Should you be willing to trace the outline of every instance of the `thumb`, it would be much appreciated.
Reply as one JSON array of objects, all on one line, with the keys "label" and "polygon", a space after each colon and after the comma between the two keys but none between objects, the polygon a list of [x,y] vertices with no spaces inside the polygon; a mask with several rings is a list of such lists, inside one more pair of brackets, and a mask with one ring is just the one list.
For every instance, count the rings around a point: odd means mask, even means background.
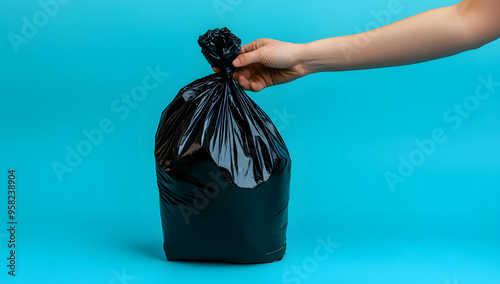
[{"label": "thumb", "polygon": [[260,50],[259,51],[258,49],[253,51],[242,54],[241,54],[231,63],[236,67],[243,67],[254,63],[258,63],[261,62],[262,56]]}]

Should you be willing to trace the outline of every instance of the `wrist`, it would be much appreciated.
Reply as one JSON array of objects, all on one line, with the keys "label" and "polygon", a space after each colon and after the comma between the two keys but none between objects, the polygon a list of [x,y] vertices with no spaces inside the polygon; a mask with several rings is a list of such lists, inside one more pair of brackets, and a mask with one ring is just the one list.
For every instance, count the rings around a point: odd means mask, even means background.
[{"label": "wrist", "polygon": [[345,69],[347,65],[341,46],[345,43],[341,42],[347,37],[339,37],[333,38],[324,39],[302,44],[299,61],[305,71],[306,75],[314,73],[330,71],[340,71]]},{"label": "wrist", "polygon": [[302,71],[303,72],[303,76],[305,76],[309,74],[316,73],[312,70],[314,69],[312,64],[311,63],[311,58],[310,53],[311,47],[311,43],[305,43],[301,44],[298,44],[297,53],[296,55],[297,59],[297,64]]},{"label": "wrist", "polygon": [[301,44],[299,56],[299,61],[304,71],[305,75],[311,74],[324,71],[322,68],[325,62],[321,57],[320,50],[320,44],[316,41],[307,43]]}]

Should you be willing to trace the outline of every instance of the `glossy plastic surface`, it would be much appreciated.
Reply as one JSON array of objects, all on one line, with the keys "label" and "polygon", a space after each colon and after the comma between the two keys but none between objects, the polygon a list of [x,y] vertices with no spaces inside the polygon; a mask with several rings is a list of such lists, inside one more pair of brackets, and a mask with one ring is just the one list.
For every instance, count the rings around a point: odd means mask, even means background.
[{"label": "glossy plastic surface", "polygon": [[240,40],[226,28],[207,31],[198,41],[204,55],[212,66],[220,67],[222,71],[197,80],[181,89],[169,106],[163,111],[156,135],[155,148],[156,166],[164,240],[164,249],[168,260],[200,260],[245,263],[271,262],[281,259],[285,253],[291,161],[286,145],[270,119],[259,106],[255,104],[232,78],[233,67],[231,62],[241,52]]}]

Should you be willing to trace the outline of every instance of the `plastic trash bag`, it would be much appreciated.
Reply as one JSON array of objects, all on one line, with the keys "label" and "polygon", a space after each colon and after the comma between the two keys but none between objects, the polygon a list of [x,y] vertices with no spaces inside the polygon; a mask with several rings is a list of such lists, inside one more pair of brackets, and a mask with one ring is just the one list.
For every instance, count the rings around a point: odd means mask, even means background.
[{"label": "plastic trash bag", "polygon": [[210,75],[195,81],[181,89],[169,106],[163,111],[155,139],[155,149],[157,180],[160,194],[160,204],[165,254],[169,260],[198,260],[243,263],[259,263],[280,260],[285,253],[291,160],[285,143],[270,119],[258,105],[252,101],[233,78],[234,66],[230,63],[240,54],[241,42],[228,28],[210,30],[199,38],[198,42],[204,55],[210,64],[223,70],[219,73]]}]

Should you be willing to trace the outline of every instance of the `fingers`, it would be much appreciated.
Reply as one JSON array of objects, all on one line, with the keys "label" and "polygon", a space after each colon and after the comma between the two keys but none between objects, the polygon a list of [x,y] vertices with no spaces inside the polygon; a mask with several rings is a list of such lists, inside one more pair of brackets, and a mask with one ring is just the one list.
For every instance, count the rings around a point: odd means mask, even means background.
[{"label": "fingers", "polygon": [[265,85],[258,81],[249,80],[244,77],[245,76],[241,76],[238,78],[238,82],[240,86],[244,89],[249,91],[258,92],[262,90],[266,87]]},{"label": "fingers", "polygon": [[231,63],[236,67],[243,67],[255,63],[260,63],[262,59],[262,55],[259,49],[265,45],[271,40],[268,39],[259,39],[243,46],[240,55]]},{"label": "fingers", "polygon": [[241,69],[237,69],[237,71],[233,74],[234,76],[232,77],[236,80],[238,80],[239,77],[242,76],[248,79],[250,79],[252,77],[252,73],[249,68],[243,68]]},{"label": "fingers", "polygon": [[222,70],[220,68],[216,67],[212,67],[212,68],[215,73],[218,73]]},{"label": "fingers", "polygon": [[243,68],[234,73],[233,79],[237,81],[242,88],[249,91],[258,92],[262,90],[267,87],[264,80],[257,75],[256,75],[254,71],[250,70],[250,68]]},{"label": "fingers", "polygon": [[241,76],[237,78],[237,80],[239,84],[242,88],[246,90],[250,90],[250,83],[245,77]]},{"label": "fingers", "polygon": [[261,53],[258,49],[254,51],[242,54],[241,54],[231,63],[236,67],[243,67],[249,65],[249,64],[258,63],[261,61],[262,55],[261,57]]},{"label": "fingers", "polygon": [[265,88],[266,87],[263,83],[256,81],[258,82],[251,82],[250,85],[250,90],[254,92],[259,92]]}]

